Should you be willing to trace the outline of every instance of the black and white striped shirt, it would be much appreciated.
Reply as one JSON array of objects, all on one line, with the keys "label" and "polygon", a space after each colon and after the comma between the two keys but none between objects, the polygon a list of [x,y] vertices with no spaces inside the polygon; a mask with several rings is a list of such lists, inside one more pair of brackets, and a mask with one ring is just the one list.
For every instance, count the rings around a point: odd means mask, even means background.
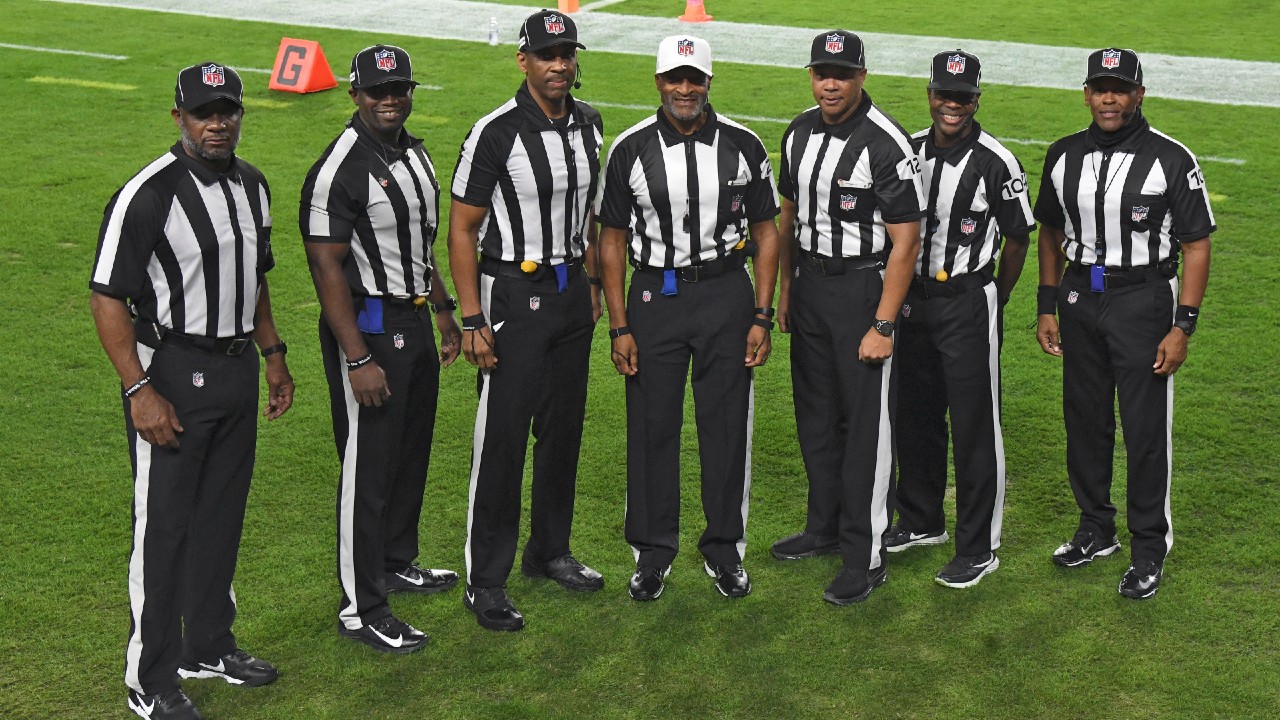
[{"label": "black and white striped shirt", "polygon": [[309,242],[351,243],[351,251],[344,260],[343,271],[354,296],[426,296],[430,291],[430,273],[435,262],[431,249],[437,233],[439,212],[439,185],[431,159],[420,140],[402,130],[399,146],[392,149],[374,137],[355,114],[344,131],[333,141],[311,168],[302,187],[299,222],[302,238]]},{"label": "black and white striped shirt", "polygon": [[270,194],[266,180],[256,167],[236,157],[226,173],[215,172],[187,155],[179,142],[129,180],[112,198],[105,209],[90,285],[92,290],[130,302],[139,319],[187,334],[216,338],[243,336],[252,332],[261,277],[272,268]]},{"label": "black and white striped shirt", "polygon": [[1134,121],[1145,125],[1109,151],[1098,146],[1087,129],[1053,143],[1046,156],[1041,185],[1035,208],[1035,218],[1045,226],[1061,229],[1066,237],[1063,246],[1068,261],[1118,268],[1149,266],[1176,256],[1181,242],[1204,238],[1216,229],[1203,174],[1194,155],[1179,142],[1147,125],[1144,117]]},{"label": "black and white striped shirt", "polygon": [[1035,228],[1026,183],[1026,175],[1018,159],[974,120],[971,133],[952,147],[938,148],[934,143],[932,126],[912,136],[912,143],[921,162],[924,191],[928,199],[926,220],[921,225],[921,248],[916,268],[917,275],[934,279],[940,270],[952,277],[975,272],[992,263],[998,254],[1002,237],[1010,235],[1026,236]]},{"label": "black and white striped shirt", "polygon": [[715,113],[708,104],[705,124],[691,136],[682,135],[672,126],[662,110],[619,135],[610,150],[597,215],[603,226],[632,230],[630,251],[633,264],[667,269],[703,263],[726,255],[747,238],[747,225],[774,217],[779,213],[771,163],[759,137],[748,128]]},{"label": "black and white striped shirt", "polygon": [[462,145],[452,183],[452,199],[471,206],[488,208],[479,232],[480,255],[497,260],[524,261],[553,264],[583,256],[587,220],[599,177],[603,126],[599,113],[587,103],[567,97],[568,114],[565,122],[554,122],[546,117],[523,82],[513,98],[475,123]]},{"label": "black and white striped shirt", "polygon": [[779,188],[783,196],[797,205],[796,234],[800,249],[826,257],[859,257],[887,252],[891,245],[884,224],[914,221],[925,216],[925,203],[918,159],[910,146],[910,138],[897,122],[877,108],[865,90],[861,102],[850,118],[835,126],[826,125],[817,106],[805,111],[794,119],[783,135]]}]

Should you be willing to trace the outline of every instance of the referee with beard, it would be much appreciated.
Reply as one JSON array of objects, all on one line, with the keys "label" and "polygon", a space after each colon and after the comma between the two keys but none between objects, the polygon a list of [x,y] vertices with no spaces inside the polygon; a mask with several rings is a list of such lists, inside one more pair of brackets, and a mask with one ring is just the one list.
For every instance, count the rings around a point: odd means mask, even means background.
[{"label": "referee with beard", "polygon": [[910,431],[910,451],[899,453],[899,481],[895,498],[899,520],[885,535],[888,552],[947,541],[943,501],[947,480],[947,426],[949,417],[955,461],[957,519],[955,556],[936,576],[937,583],[956,588],[970,587],[1000,566],[994,552],[1000,545],[1005,487],[1005,462],[1000,403],[1000,352],[1003,334],[1003,309],[1021,272],[1034,225],[1023,169],[1014,155],[983,129],[975,118],[979,106],[981,69],[978,57],[960,50],[935,54],[927,94],[933,124],[911,139],[920,161],[928,208],[916,270],[901,316],[897,356],[900,379],[898,426]]},{"label": "referee with beard", "polygon": [[179,679],[212,678],[243,686],[261,686],[277,679],[276,668],[239,648],[231,629],[238,608],[232,584],[255,456],[259,360],[251,345],[256,341],[265,359],[268,396],[263,415],[273,421],[292,407],[294,387],[272,316],[266,273],[272,269],[270,191],[260,171],[235,155],[244,112],[241,80],[233,69],[209,61],[183,69],[178,75],[172,116],[182,140],[140,171],[115,194],[105,209],[91,280],[91,309],[101,343],[121,379],[126,431],[134,473],[133,542],[129,565],[130,632],[124,661],[128,708],[140,717],[158,720],[198,720],[202,716],[179,686]]},{"label": "referee with beard", "polygon": [[572,556],[570,541],[593,329],[600,312],[590,202],[597,186],[603,127],[598,112],[569,93],[579,74],[577,29],[571,17],[547,9],[528,16],[521,26],[516,61],[525,78],[513,98],[475,123],[463,142],[453,180],[449,239],[451,272],[464,315],[463,353],[478,369],[478,393],[469,494],[465,606],[487,630],[516,631],[525,621],[505,592],[518,541],[524,463],[530,430],[534,436],[530,535],[522,556],[521,571],[526,576],[551,579],[570,591],[589,592],[603,588],[603,576]]},{"label": "referee with beard", "polygon": [[[680,502],[680,440],[685,388],[691,363],[701,470],[701,494],[707,526],[699,543],[705,570],[722,596],[743,597],[752,587],[742,563],[750,488],[750,457],[754,407],[753,369],[764,364],[769,354],[777,264],[776,191],[767,152],[754,132],[716,113],[706,101],[712,80],[711,50],[705,39],[672,35],[659,43],[655,80],[663,104],[656,114],[620,134],[610,151],[599,206],[602,227],[601,262],[611,326],[611,357],[618,372],[626,376],[627,422],[627,493],[625,533],[638,563],[628,590],[635,600],[657,600],[678,549]],[[749,230],[754,247],[755,288],[744,267]],[[635,267],[624,306],[625,262]]]},{"label": "referee with beard", "polygon": [[1173,539],[1171,511],[1173,377],[1185,360],[1207,284],[1210,264],[1210,236],[1216,227],[1203,174],[1194,155],[1179,142],[1150,126],[1142,111],[1145,89],[1140,58],[1130,49],[1105,48],[1089,55],[1083,98],[1094,119],[1088,128],[1058,141],[1048,150],[1034,216],[1043,225],[1039,235],[1038,339],[1045,352],[1063,359],[1063,399],[1069,480],[1081,513],[1075,536],[1053,552],[1052,561],[1063,567],[1080,567],[1120,549],[1110,496],[1115,427],[1114,405],[1117,399],[1127,458],[1127,526],[1132,537],[1131,562],[1117,589],[1130,599],[1147,599],[1157,593]]},{"label": "referee with beard", "polygon": [[[394,616],[386,600],[390,591],[433,593],[447,590],[457,583],[457,573],[417,567],[418,529],[431,452],[441,367],[450,365],[459,353],[459,329],[432,251],[438,225],[438,183],[432,161],[421,141],[403,128],[413,106],[414,82],[410,56],[398,46],[377,45],[360,50],[352,59],[349,94],[357,109],[345,128],[313,165],[302,187],[299,223],[321,311],[319,336],[330,397],[334,436],[341,467],[337,506],[337,571],[342,598],[338,614],[340,634],[383,652],[409,653],[428,642],[425,634]],[[433,314],[442,338],[438,354],[432,329]]]}]

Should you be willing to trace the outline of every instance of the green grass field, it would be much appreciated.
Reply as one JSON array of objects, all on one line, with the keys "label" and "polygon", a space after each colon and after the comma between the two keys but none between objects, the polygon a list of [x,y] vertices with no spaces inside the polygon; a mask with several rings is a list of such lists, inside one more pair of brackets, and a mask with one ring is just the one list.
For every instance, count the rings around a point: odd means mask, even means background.
[{"label": "green grass field", "polygon": [[[263,427],[236,583],[240,644],[281,667],[280,682],[250,691],[202,680],[184,686],[208,718],[347,718],[754,717],[997,718],[1274,717],[1280,714],[1280,589],[1275,528],[1280,522],[1276,383],[1279,253],[1269,235],[1280,222],[1271,180],[1280,175],[1273,110],[1147,98],[1146,116],[1202,156],[1244,159],[1244,164],[1204,162],[1218,224],[1209,292],[1188,362],[1178,376],[1173,505],[1176,539],[1159,596],[1138,604],[1115,593],[1128,551],[1077,571],[1060,571],[1047,557],[1075,528],[1077,511],[1065,479],[1059,362],[1042,354],[1033,340],[1035,253],[1007,311],[1004,391],[1009,480],[1001,570],[970,591],[947,590],[931,581],[953,545],[894,555],[888,583],[861,606],[839,609],[820,601],[837,559],[785,564],[770,559],[767,544],[802,525],[806,485],[796,444],[785,336],[775,335],[775,355],[758,375],[754,475],[746,564],[756,588],[744,601],[727,602],[712,589],[695,548],[701,523],[692,419],[686,422],[683,548],[660,602],[636,604],[625,593],[633,558],[622,537],[624,430],[622,383],[607,360],[607,337],[597,331],[578,495],[574,550],[607,577],[605,591],[585,598],[514,575],[507,588],[530,624],[523,633],[498,635],[479,628],[455,592],[430,598],[394,597],[395,613],[433,636],[430,647],[410,657],[384,657],[337,636],[333,536],[337,464],[315,331],[318,311],[296,227],[297,198],[304,173],[353,110],[343,91],[300,96],[269,92],[264,74],[249,74],[241,155],[263,169],[273,186],[277,269],[270,274],[275,311],[299,391],[293,411]],[[18,0],[0,0],[0,43],[128,55],[125,62],[0,47],[0,87],[7,98],[0,128],[0,327],[9,358],[0,371],[0,619],[0,719],[127,717],[121,673],[128,622],[127,567],[131,486],[117,381],[97,342],[89,312],[87,283],[103,207],[116,188],[178,137],[168,113],[176,69],[212,57],[236,67],[270,68],[281,36],[319,40],[335,69],[373,41],[397,42],[413,55],[420,79],[445,89],[420,92],[408,128],[425,139],[446,186],[463,136],[473,120],[510,97],[520,79],[509,47]],[[712,0],[708,10],[723,20],[997,39],[1280,62],[1280,24],[1270,3],[1169,0],[1132,6],[1108,28],[1103,16],[1003,0],[978,8],[939,2],[860,4],[836,18],[829,3]],[[462,362],[445,372],[421,538],[423,563],[462,570],[475,372]],[[1048,142],[1088,124],[1079,92],[988,85],[979,119],[996,136]],[[789,117],[812,103],[803,70],[718,64],[711,101],[729,116]],[[585,100],[656,107],[651,58],[585,52]],[[871,75],[866,88],[909,131],[928,124],[923,81]],[[680,0],[631,0],[601,12],[676,16]],[[1037,188],[1045,145],[1013,145]],[[605,107],[608,139],[647,114]],[[783,124],[750,122],[776,156]]]}]

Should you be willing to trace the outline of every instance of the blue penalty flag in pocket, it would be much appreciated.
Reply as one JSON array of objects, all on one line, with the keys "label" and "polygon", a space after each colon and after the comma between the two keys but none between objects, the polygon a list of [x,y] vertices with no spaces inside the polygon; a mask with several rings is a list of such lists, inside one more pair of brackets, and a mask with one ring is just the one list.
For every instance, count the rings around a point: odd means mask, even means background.
[{"label": "blue penalty flag in pocket", "polygon": [[664,296],[677,296],[677,286],[676,271],[672,269],[663,270],[663,286],[661,292]]},{"label": "blue penalty flag in pocket", "polygon": [[1099,264],[1091,265],[1091,290],[1095,293],[1102,293],[1105,289],[1105,266]]},{"label": "blue penalty flag in pocket", "polygon": [[554,265],[553,266],[557,282],[558,293],[562,293],[566,291],[567,287],[567,265],[562,263]]},{"label": "blue penalty flag in pocket", "polygon": [[373,297],[364,297],[363,302],[363,308],[358,312],[357,322],[358,328],[362,333],[373,334],[384,334],[383,313],[383,302],[381,298]]}]

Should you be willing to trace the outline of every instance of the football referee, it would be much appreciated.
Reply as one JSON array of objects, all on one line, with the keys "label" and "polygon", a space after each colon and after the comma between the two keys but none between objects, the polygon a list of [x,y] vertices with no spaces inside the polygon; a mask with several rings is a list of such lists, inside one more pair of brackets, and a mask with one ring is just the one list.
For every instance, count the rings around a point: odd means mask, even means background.
[{"label": "football referee", "polygon": [[814,37],[808,66],[812,93],[818,105],[796,116],[783,135],[781,176],[783,246],[779,316],[784,329],[792,332],[791,353],[797,431],[809,483],[806,529],[772,545],[774,557],[790,560],[840,552],[844,566],[824,591],[824,599],[840,606],[864,600],[886,579],[882,535],[887,527],[894,466],[892,427],[895,405],[893,377],[895,323],[912,276],[924,207],[919,166],[907,133],[862,90],[866,75],[864,45],[855,33],[837,29]]},{"label": "football referee", "polygon": [[[678,547],[680,503],[680,440],[685,388],[691,364],[701,467],[701,494],[707,526],[698,545],[719,593],[738,598],[751,592],[750,579],[742,565],[749,498],[753,415],[753,368],[764,364],[769,354],[777,264],[776,191],[766,150],[754,132],[716,113],[707,102],[712,79],[711,49],[705,39],[671,35],[658,44],[655,81],[663,104],[656,114],[621,133],[610,150],[599,207],[602,226],[601,261],[610,316],[612,359],[618,372],[626,376],[627,422],[627,494],[625,532],[638,564],[628,589],[634,600],[658,599]],[[755,287],[745,268],[748,234],[755,247]],[[625,263],[635,266],[624,305]]]},{"label": "football referee", "polygon": [[[447,590],[457,583],[456,572],[417,567],[419,521],[431,452],[441,368],[457,359],[461,336],[432,249],[438,226],[439,186],[432,161],[422,142],[402,127],[413,108],[414,82],[410,56],[398,46],[377,45],[360,50],[352,59],[349,94],[357,108],[343,132],[320,154],[303,183],[300,206],[300,228],[321,311],[319,337],[330,398],[335,443],[341,466],[337,506],[337,573],[342,596],[338,614],[340,634],[383,652],[406,653],[422,648],[427,636],[394,616],[387,603],[388,591],[431,593]],[[442,340],[438,353],[432,327],[433,315]]]},{"label": "football referee", "polygon": [[[1156,594],[1173,537],[1170,507],[1173,377],[1186,358],[1209,276],[1211,235],[1216,229],[1205,181],[1195,156],[1181,143],[1151,127],[1141,110],[1145,92],[1141,62],[1133,50],[1106,48],[1089,55],[1083,98],[1094,119],[1088,128],[1058,141],[1048,151],[1034,215],[1042,226],[1039,236],[1038,340],[1046,353],[1063,358],[1063,399],[1069,480],[1081,512],[1076,534],[1053,553],[1055,564],[1076,568],[1119,549],[1111,491],[1116,398],[1128,457],[1127,522],[1131,538],[1131,562],[1118,587],[1120,595],[1137,600]],[[1179,253],[1184,266],[1179,280]]]},{"label": "football referee", "polygon": [[233,684],[262,685],[277,679],[277,669],[239,649],[230,628],[237,612],[232,583],[255,455],[259,360],[251,345],[256,341],[265,359],[268,394],[264,415],[274,421],[292,406],[294,388],[272,315],[265,273],[272,269],[270,191],[260,171],[235,155],[243,119],[242,82],[234,70],[210,61],[184,69],[178,74],[172,116],[182,138],[167,153],[150,163],[118,190],[105,209],[90,285],[92,313],[102,345],[121,379],[126,429],[134,475],[133,542],[129,565],[130,630],[125,661],[128,708],[141,717],[170,720],[198,720],[201,715],[179,687],[178,678],[219,678]]},{"label": "football referee", "polygon": [[571,591],[594,591],[604,587],[601,574],[577,561],[570,549],[577,470],[585,410],[590,344],[599,309],[590,202],[597,187],[603,126],[598,112],[569,93],[577,84],[579,43],[575,24],[569,16],[546,10],[529,15],[521,25],[516,61],[525,78],[514,98],[476,122],[463,142],[453,179],[449,237],[450,267],[464,317],[463,353],[478,369],[478,393],[469,494],[465,607],[476,615],[479,625],[492,630],[520,630],[525,622],[503,589],[513,566],[518,537],[524,462],[531,425],[534,438],[530,536],[523,552],[521,572],[528,576],[549,578]]},{"label": "football referee", "polygon": [[1023,170],[1017,158],[983,128],[975,118],[979,106],[981,70],[979,58],[960,49],[934,55],[927,94],[933,125],[913,136],[928,204],[916,269],[902,312],[897,353],[900,386],[898,424],[909,432],[910,452],[899,452],[899,482],[896,495],[897,522],[884,537],[889,553],[924,544],[940,544],[948,539],[943,503],[947,480],[947,428],[949,416],[955,463],[957,520],[955,557],[936,575],[936,582],[951,587],[970,587],[998,568],[1005,489],[1005,455],[1001,428],[1000,355],[1003,333],[1003,308],[1021,272],[1034,223]]}]

